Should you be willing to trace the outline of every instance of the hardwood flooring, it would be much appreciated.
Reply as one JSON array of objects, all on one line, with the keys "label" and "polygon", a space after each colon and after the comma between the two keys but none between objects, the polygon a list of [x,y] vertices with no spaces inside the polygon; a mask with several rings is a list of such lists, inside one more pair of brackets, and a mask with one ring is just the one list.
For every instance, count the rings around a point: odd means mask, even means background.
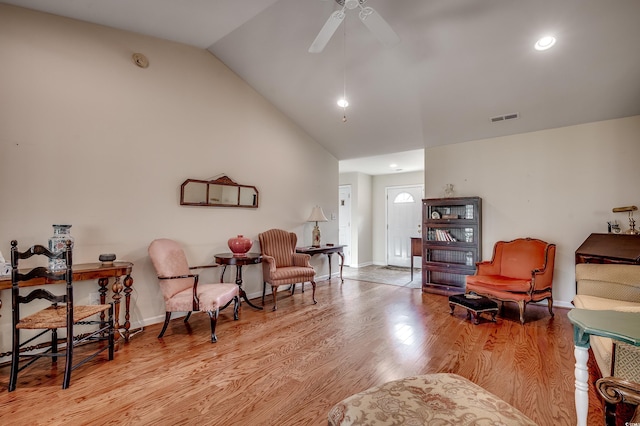
[{"label": "hardwood flooring", "polygon": [[[61,390],[63,362],[56,371],[45,359],[20,374],[17,391],[7,393],[9,366],[0,367],[0,425],[107,425],[327,425],[327,411],[336,403],[352,394],[387,381],[418,374],[449,372],[464,376],[516,407],[540,425],[575,425],[572,329],[564,309],[556,308],[553,320],[544,305],[527,307],[527,324],[521,326],[516,309],[509,306],[495,324],[485,319],[475,326],[466,320],[465,312],[458,307],[451,317],[446,296],[423,294],[417,289],[351,280],[341,283],[335,278],[330,282],[318,282],[317,305],[312,305],[310,288],[304,293],[280,296],[278,311],[272,312],[269,298],[265,311],[257,311],[243,303],[239,321],[233,321],[231,308],[221,313],[218,323],[218,343],[209,343],[208,316],[203,313],[194,314],[186,326],[181,319],[172,321],[163,339],[157,339],[161,324],[148,327],[119,348],[113,362],[100,357],[73,372],[70,389]],[[590,394],[589,425],[602,424],[602,407],[591,387]]]}]

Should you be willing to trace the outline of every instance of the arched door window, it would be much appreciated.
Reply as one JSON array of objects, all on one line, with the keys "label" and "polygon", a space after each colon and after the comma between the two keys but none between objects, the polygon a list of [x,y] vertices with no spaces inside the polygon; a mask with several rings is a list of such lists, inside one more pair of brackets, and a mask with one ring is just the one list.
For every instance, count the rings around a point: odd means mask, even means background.
[{"label": "arched door window", "polygon": [[393,202],[396,204],[405,203],[411,203],[415,202],[414,197],[410,194],[406,192],[400,192],[395,198]]}]

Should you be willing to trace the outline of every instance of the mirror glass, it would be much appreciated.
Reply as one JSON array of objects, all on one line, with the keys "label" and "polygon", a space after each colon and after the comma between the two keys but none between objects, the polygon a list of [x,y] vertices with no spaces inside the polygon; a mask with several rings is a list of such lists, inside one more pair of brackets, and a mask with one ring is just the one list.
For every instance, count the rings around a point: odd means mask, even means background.
[{"label": "mirror glass", "polygon": [[230,207],[237,207],[258,208],[258,190],[253,186],[238,184],[226,176],[209,181],[205,180],[187,179],[181,186],[180,205],[203,206]]}]

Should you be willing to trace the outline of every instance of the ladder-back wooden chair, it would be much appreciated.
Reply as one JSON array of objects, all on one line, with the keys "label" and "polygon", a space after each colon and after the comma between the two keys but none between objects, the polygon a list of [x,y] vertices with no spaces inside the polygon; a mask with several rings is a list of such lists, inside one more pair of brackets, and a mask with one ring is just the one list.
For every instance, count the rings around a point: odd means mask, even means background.
[{"label": "ladder-back wooden chair", "polygon": [[[57,363],[57,357],[66,357],[62,388],[67,389],[70,383],[71,372],[104,351],[108,349],[108,359],[112,361],[114,354],[113,304],[85,305],[74,305],[73,290],[72,252],[70,241],[62,251],[54,253],[41,245],[35,245],[23,252],[19,251],[17,240],[12,240],[11,245],[12,287],[12,311],[13,340],[9,392],[14,391],[17,385],[18,373],[42,357],[52,358],[52,364]],[[43,256],[49,259],[65,259],[65,269],[53,271],[41,266],[26,270],[19,270],[19,261],[38,255]],[[31,291],[25,295],[27,287],[42,284],[51,284],[56,282],[65,283],[66,290],[64,294],[56,295],[47,290],[40,288]],[[74,364],[73,355],[75,347],[93,342],[99,347],[91,352]],[[49,306],[29,315],[21,316],[21,305],[34,305],[48,300]],[[22,342],[20,332],[26,329],[41,331]],[[51,332],[50,346],[40,349],[41,337]],[[60,328],[66,328],[66,335],[62,349],[59,345],[62,341],[57,334]],[[78,325],[87,326],[82,328],[83,334],[74,336],[74,327]],[[20,359],[29,359],[21,366]]]}]

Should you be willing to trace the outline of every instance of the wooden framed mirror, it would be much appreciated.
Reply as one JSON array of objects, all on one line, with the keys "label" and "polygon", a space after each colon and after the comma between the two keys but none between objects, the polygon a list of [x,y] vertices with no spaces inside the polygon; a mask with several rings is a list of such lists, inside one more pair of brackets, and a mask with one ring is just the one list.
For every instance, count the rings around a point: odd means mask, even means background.
[{"label": "wooden framed mirror", "polygon": [[181,184],[180,205],[195,206],[229,207],[257,208],[259,204],[259,194],[256,186],[242,185],[235,182],[226,175],[214,180],[207,180],[187,179]]}]

